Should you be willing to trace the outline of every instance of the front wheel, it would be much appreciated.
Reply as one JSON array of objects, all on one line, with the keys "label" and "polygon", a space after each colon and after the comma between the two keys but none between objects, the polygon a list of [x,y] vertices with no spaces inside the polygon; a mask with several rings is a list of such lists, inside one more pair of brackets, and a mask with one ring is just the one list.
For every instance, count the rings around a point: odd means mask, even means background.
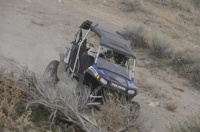
[{"label": "front wheel", "polygon": [[133,101],[131,103],[130,101],[130,105],[129,109],[130,107],[130,112],[133,119],[135,120],[139,117],[140,111],[140,104],[138,102],[134,101]]}]

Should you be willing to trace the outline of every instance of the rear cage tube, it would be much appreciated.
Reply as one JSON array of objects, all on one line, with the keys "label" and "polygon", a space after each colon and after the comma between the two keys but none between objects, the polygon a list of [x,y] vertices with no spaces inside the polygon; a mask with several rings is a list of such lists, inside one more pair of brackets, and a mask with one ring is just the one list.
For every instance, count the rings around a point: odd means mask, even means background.
[{"label": "rear cage tube", "polygon": [[135,71],[136,59],[134,59],[134,62],[132,71],[134,74],[133,75],[133,79],[135,76]]},{"label": "rear cage tube", "polygon": [[91,30],[92,29],[89,29],[82,40],[79,44],[78,50],[75,61],[74,66],[72,72],[74,74],[75,69],[77,62],[78,58],[79,60],[79,55],[80,49],[82,45],[82,44]]}]

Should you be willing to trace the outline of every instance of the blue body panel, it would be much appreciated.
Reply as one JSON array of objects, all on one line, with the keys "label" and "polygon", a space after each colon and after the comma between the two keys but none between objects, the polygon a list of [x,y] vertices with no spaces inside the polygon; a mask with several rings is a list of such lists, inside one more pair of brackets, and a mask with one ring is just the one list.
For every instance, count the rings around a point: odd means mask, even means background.
[{"label": "blue body panel", "polygon": [[[118,89],[118,91],[127,92],[128,90],[132,90],[137,91],[137,88],[136,87],[133,79],[131,80],[127,79],[127,78],[116,73],[108,70],[106,69],[98,68],[96,64],[93,64],[91,67],[95,69],[99,76],[100,74],[101,78],[106,79],[104,80],[108,81],[108,85],[104,87],[108,87],[112,89],[112,86],[114,91],[115,89],[115,92],[117,88],[113,86],[116,86],[116,85],[121,88],[125,89],[126,90]],[[110,77],[113,76],[114,78],[117,78],[117,80],[115,79],[115,80],[112,78]],[[120,81],[117,81],[118,79]]]}]

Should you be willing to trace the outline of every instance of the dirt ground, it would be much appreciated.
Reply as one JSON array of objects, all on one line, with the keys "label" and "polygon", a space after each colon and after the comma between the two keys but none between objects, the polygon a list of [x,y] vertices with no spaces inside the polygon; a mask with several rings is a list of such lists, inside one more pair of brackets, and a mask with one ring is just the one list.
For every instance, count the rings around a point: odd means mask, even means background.
[{"label": "dirt ground", "polygon": [[[147,18],[141,13],[127,15],[123,12],[120,12],[117,2],[109,0],[99,0],[95,1],[89,0],[86,1],[82,0],[74,0],[72,1],[66,0],[0,0],[0,53],[4,56],[18,61],[24,65],[26,65],[33,71],[40,75],[43,73],[47,65],[51,60],[58,59],[58,53],[64,49],[64,47],[69,46],[71,41],[73,40],[73,36],[78,29],[78,27],[83,21],[88,20],[94,21],[107,26],[115,30],[122,30],[124,27],[129,26],[142,24]],[[152,65],[155,62],[145,54],[140,52],[136,52],[137,56],[136,81],[140,92],[134,99],[141,104],[141,111],[138,123],[139,122],[142,132],[154,132],[169,131],[168,128],[170,124],[177,123],[196,113],[200,110],[200,97],[198,92],[190,85],[189,81],[181,77],[169,68],[159,68]],[[178,105],[176,111],[172,112],[166,109],[164,104],[170,100],[176,101]],[[149,29],[157,29],[156,24],[157,23],[151,22]],[[174,86],[185,90],[183,92],[173,89]],[[168,24],[166,30],[170,27],[173,28],[173,24]],[[199,43],[197,42],[194,35],[194,44]],[[0,61],[0,65],[4,65],[4,61]],[[152,104],[158,104],[156,107],[149,105]],[[177,33],[182,31],[176,30]],[[187,35],[187,32],[182,36]],[[151,85],[151,88],[146,86]]]}]

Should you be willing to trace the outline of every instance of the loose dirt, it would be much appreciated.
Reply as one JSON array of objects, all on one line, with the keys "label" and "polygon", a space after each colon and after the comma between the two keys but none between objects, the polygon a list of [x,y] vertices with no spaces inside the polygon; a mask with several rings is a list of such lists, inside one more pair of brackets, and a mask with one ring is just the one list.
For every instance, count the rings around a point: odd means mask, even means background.
[{"label": "loose dirt", "polygon": [[[0,0],[0,53],[4,56],[19,61],[22,65],[27,65],[29,69],[40,75],[42,75],[46,67],[50,61],[59,58],[58,53],[63,50],[65,46],[70,46],[70,42],[73,40],[73,36],[77,31],[79,26],[83,21],[88,20],[94,21],[107,26],[115,30],[121,30],[125,27],[140,24],[147,19],[142,13],[131,14],[131,17],[124,12],[120,12],[117,2],[109,0],[99,1],[101,0],[94,1],[90,0],[86,1],[80,0],[75,0],[71,1],[67,0],[60,1],[54,0]],[[154,66],[154,60],[144,53],[136,52],[138,59],[136,71],[136,82],[141,92],[134,99],[139,102],[141,106],[141,111],[139,121],[141,127],[141,131],[148,132],[170,131],[166,128],[172,123],[181,121],[190,115],[194,114],[200,110],[200,97],[198,92],[192,87],[188,81],[180,76],[169,68],[159,68]],[[164,103],[170,100],[174,100],[178,102],[178,107],[174,113],[164,108]],[[159,106],[154,107],[148,105],[153,102],[159,102]],[[174,86],[183,89],[184,93],[173,89]],[[157,24],[153,23],[151,28],[155,28]],[[0,64],[4,66],[6,62],[1,61]]]}]

